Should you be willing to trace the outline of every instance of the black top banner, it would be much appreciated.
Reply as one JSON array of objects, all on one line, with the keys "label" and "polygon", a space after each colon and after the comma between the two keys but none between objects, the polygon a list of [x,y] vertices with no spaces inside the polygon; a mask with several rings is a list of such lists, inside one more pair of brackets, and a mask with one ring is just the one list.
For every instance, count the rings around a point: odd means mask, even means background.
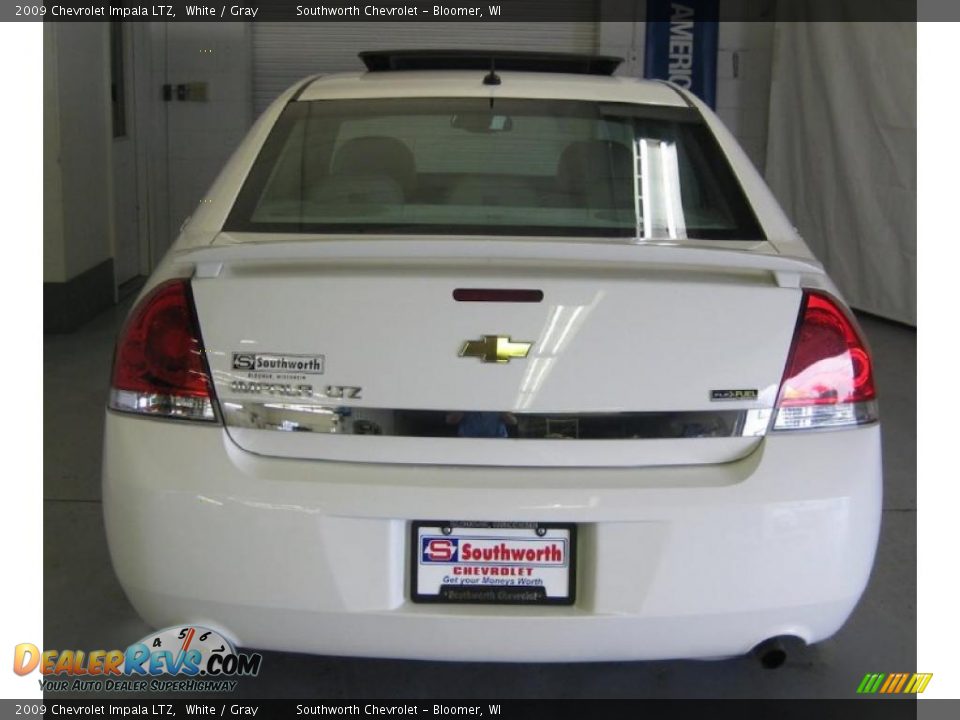
[{"label": "black top banner", "polygon": [[[346,0],[248,0],[232,3],[213,1],[190,3],[175,1],[163,4],[110,0],[63,0],[4,5],[0,10],[0,20],[59,22],[95,21],[242,22],[278,21],[299,22],[421,22],[425,21],[488,22],[573,22],[669,20],[674,5],[684,5],[682,0],[648,6],[647,0],[373,0],[353,2]],[[918,2],[907,0],[749,0],[722,0],[719,4],[719,21],[918,21]],[[919,20],[960,19],[960,2],[927,0]]]}]

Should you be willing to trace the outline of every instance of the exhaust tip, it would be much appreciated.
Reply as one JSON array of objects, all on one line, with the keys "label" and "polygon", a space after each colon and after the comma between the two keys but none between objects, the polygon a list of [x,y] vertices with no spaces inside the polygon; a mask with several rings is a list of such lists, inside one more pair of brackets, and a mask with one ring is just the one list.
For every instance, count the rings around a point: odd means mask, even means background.
[{"label": "exhaust tip", "polygon": [[777,669],[786,663],[787,655],[783,637],[772,637],[760,643],[753,649],[752,653],[758,660],[764,669]]}]

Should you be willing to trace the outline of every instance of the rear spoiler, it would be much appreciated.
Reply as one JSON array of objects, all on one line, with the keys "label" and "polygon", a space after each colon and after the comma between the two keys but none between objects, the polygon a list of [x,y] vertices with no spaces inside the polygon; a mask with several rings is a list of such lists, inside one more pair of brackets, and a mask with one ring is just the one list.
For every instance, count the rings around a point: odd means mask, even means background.
[{"label": "rear spoiler", "polygon": [[507,70],[612,76],[624,59],[616,56],[523,51],[454,49],[409,49],[405,50],[381,50],[360,52],[359,57],[369,72],[412,70],[471,70],[490,71]]},{"label": "rear spoiler", "polygon": [[[365,238],[354,240],[323,240],[319,239],[254,241],[211,246],[183,251],[175,256],[175,261],[195,265],[195,278],[210,278],[218,276],[225,265],[253,265],[269,263],[376,261],[470,261],[486,264],[500,260],[512,261],[573,263],[578,266],[603,265],[625,267],[671,266],[688,268],[766,271],[774,275],[777,284],[782,287],[800,287],[800,275],[809,273],[822,274],[822,264],[812,259],[721,247],[599,243],[595,242],[517,241],[465,239],[425,240],[377,240]],[[221,235],[220,239],[230,241],[229,235]]]}]

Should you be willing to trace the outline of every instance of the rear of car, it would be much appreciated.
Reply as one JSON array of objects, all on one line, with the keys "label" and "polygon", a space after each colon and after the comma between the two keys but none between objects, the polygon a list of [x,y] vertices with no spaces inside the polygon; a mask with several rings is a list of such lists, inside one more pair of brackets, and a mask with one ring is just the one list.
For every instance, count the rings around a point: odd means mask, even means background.
[{"label": "rear of car", "polygon": [[852,611],[869,577],[879,528],[881,475],[876,401],[869,354],[853,318],[740,149],[708,108],[674,86],[604,76],[514,71],[501,61],[495,74],[468,70],[387,70],[310,80],[281,96],[252,129],[145,290],[119,338],[105,435],[104,502],[113,566],[137,611],[156,626],[190,621],[219,629],[241,645],[327,654],[485,660],[594,660],[716,656],[743,653],[768,638],[789,635],[814,643],[835,633]]}]

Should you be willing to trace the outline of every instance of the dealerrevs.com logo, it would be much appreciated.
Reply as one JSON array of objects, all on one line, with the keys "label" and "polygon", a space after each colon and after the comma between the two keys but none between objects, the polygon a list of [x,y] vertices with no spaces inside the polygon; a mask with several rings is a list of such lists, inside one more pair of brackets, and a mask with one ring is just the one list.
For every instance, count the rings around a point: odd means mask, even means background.
[{"label": "dealerrevs.com logo", "polygon": [[239,653],[230,641],[214,630],[199,626],[179,626],[168,628],[147,636],[123,650],[41,650],[31,643],[16,645],[14,655],[14,673],[25,676],[37,669],[41,675],[39,682],[42,692],[121,692],[166,691],[189,692],[229,692],[235,690],[239,677],[253,677],[259,673],[262,657],[259,653]]}]

